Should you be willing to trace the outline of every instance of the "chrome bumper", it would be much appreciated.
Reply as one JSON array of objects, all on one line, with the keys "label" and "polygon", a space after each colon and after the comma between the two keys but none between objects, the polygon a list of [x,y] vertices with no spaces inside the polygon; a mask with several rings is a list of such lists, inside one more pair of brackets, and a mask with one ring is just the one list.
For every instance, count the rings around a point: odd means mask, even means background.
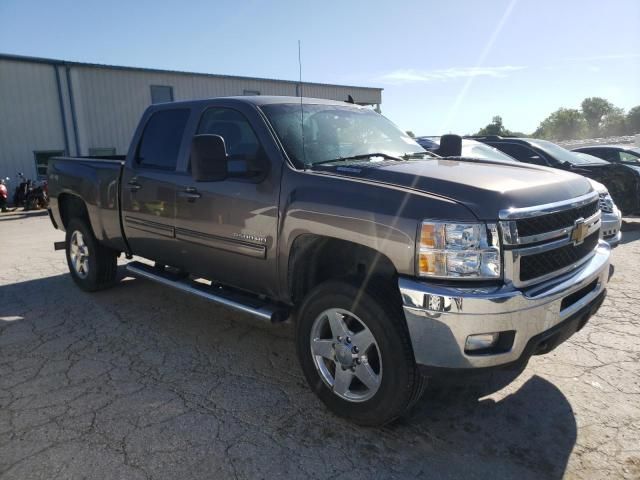
[{"label": "chrome bumper", "polygon": [[[609,279],[610,246],[601,240],[592,257],[576,271],[569,274],[526,289],[517,289],[511,286],[484,288],[457,288],[440,286],[404,278],[399,279],[399,286],[403,301],[405,315],[413,347],[416,363],[423,366],[462,369],[494,367],[518,361],[532,338],[552,328],[588,306],[604,291]],[[493,354],[465,354],[465,343],[469,335],[494,332],[515,332],[512,344],[507,351]],[[562,300],[573,293],[590,286],[595,281],[595,287],[583,296],[561,309]]]},{"label": "chrome bumper", "polygon": [[601,219],[601,238],[605,241],[612,247],[617,246],[621,239],[622,235],[621,229],[622,221],[622,215],[619,209],[615,207],[612,213],[603,213]]}]

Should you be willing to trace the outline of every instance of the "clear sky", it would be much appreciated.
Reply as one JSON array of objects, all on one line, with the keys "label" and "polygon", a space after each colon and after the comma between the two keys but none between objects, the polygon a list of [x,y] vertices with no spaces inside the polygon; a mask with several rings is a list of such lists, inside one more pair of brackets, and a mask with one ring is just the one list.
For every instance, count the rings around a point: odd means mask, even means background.
[{"label": "clear sky", "polygon": [[98,63],[287,79],[298,79],[297,40],[302,40],[303,80],[384,87],[382,112],[402,127],[418,134],[469,133],[490,122],[493,115],[502,115],[506,128],[530,132],[557,107],[577,107],[586,96],[601,96],[626,109],[640,104],[640,0],[597,0],[371,1],[185,1],[181,2],[120,0],[82,1],[0,0],[0,52]]}]

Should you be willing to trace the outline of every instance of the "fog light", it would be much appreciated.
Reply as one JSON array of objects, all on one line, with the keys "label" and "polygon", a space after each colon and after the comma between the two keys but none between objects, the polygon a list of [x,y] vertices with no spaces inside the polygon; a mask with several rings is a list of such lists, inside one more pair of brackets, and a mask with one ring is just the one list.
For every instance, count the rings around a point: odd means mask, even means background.
[{"label": "fog light", "polygon": [[496,345],[498,341],[499,337],[498,331],[493,333],[480,334],[472,335],[468,336],[465,343],[465,352],[470,351],[475,351],[484,349],[488,349]]}]

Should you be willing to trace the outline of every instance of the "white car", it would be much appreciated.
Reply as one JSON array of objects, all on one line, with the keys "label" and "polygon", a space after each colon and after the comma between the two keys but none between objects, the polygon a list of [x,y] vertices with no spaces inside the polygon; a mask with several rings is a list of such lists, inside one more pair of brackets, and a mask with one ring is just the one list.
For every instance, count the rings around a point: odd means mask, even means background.
[{"label": "white car", "polygon": [[621,230],[622,214],[615,204],[606,187],[602,184],[592,179],[588,179],[599,195],[599,203],[602,215],[601,220],[601,228],[600,232],[601,238],[609,244],[612,248],[618,245],[621,239],[622,234]]}]

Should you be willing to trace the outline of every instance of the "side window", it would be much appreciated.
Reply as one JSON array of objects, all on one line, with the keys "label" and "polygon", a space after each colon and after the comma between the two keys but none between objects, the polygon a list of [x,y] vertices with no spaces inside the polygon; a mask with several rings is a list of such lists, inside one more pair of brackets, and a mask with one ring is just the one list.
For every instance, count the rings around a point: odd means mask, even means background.
[{"label": "side window", "polygon": [[608,149],[597,149],[588,152],[586,152],[595,156],[611,162],[615,162],[619,161],[619,152],[614,150]]},{"label": "side window", "polygon": [[617,153],[619,153],[619,157],[621,162],[629,162],[636,163],[640,161],[640,157],[634,155],[626,152],[621,151]]},{"label": "side window", "polygon": [[136,162],[140,167],[164,170],[175,170],[179,151],[190,110],[186,109],[177,109],[173,110],[162,110],[153,114],[146,125],[137,151]]},{"label": "side window", "polygon": [[224,139],[227,152],[231,159],[246,160],[255,160],[259,155],[261,146],[257,137],[247,119],[238,111],[226,108],[210,108],[203,113],[197,132],[199,134],[213,134],[221,136]]},{"label": "side window", "polygon": [[172,102],[174,98],[173,95],[173,87],[169,86],[159,85],[150,85],[151,101],[152,104]]},{"label": "side window", "polygon": [[548,164],[545,159],[541,157],[538,153],[528,147],[513,143],[490,143],[490,145],[500,150],[510,156],[522,162],[546,166]]}]

